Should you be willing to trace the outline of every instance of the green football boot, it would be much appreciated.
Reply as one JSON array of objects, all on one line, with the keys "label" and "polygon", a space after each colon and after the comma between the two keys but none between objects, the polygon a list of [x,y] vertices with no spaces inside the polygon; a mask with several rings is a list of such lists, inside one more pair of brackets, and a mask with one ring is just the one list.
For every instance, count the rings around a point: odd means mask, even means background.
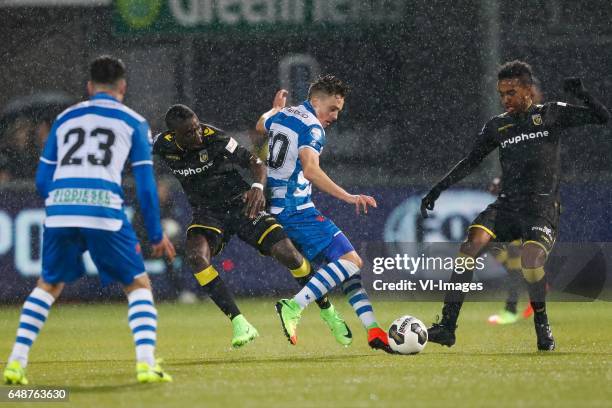
[{"label": "green football boot", "polygon": [[519,318],[519,313],[513,313],[507,310],[504,310],[498,314],[492,315],[488,318],[488,323],[498,325],[503,325],[512,324],[517,322]]},{"label": "green football boot", "polygon": [[163,371],[158,361],[156,365],[152,367],[147,363],[143,362],[139,362],[136,367],[137,377],[138,382],[143,383],[173,382],[173,378],[167,373]]},{"label": "green football boot", "polygon": [[349,328],[346,323],[335,309],[332,304],[329,308],[320,310],[320,315],[322,319],[330,329],[333,335],[338,343],[344,346],[349,346],[352,342],[352,334]]},{"label": "green football boot", "polygon": [[291,344],[294,345],[297,343],[297,326],[301,317],[301,313],[302,309],[296,301],[292,299],[283,299],[275,304],[277,313],[279,316],[285,334]]},{"label": "green football boot", "polygon": [[20,362],[15,360],[9,363],[8,364],[4,371],[4,380],[6,384],[13,385],[26,385],[29,383],[25,375],[25,369],[22,367]]},{"label": "green football boot", "polygon": [[239,348],[253,341],[253,340],[260,335],[253,325],[250,324],[242,314],[240,314],[232,319],[233,334],[232,343],[232,347]]}]

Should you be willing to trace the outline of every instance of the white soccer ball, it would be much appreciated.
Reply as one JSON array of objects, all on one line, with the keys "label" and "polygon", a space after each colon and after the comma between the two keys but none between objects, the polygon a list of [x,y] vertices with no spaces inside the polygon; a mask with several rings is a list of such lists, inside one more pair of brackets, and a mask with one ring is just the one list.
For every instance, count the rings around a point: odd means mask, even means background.
[{"label": "white soccer ball", "polygon": [[414,317],[406,315],[395,320],[391,325],[388,332],[389,344],[392,350],[400,354],[417,354],[423,350],[428,340],[428,335],[426,326],[418,319]]}]

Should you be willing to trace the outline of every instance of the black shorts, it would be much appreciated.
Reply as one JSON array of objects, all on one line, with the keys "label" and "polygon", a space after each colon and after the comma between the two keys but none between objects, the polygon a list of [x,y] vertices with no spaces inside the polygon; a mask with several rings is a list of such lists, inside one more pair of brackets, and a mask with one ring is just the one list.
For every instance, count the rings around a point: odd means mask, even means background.
[{"label": "black shorts", "polygon": [[551,251],[556,241],[559,217],[559,206],[557,202],[547,203],[538,203],[522,208],[513,203],[498,199],[477,216],[468,229],[479,228],[484,230],[493,237],[493,241],[509,243],[520,238],[523,244],[530,242],[541,246],[547,253]]},{"label": "black shorts", "polygon": [[187,233],[200,233],[206,236],[213,256],[219,253],[234,234],[264,255],[270,255],[270,251],[273,245],[287,237],[282,227],[273,216],[262,210],[253,221],[242,214],[243,206],[242,201],[229,205],[224,209],[194,208],[192,220],[187,229]]}]

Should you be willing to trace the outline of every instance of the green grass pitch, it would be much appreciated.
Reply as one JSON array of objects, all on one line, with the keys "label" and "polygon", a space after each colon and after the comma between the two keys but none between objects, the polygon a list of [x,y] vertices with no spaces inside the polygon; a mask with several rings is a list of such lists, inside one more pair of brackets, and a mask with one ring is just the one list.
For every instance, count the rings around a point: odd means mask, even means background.
[{"label": "green grass pitch", "polygon": [[[172,384],[139,385],[135,382],[132,339],[126,323],[127,306],[123,304],[99,305],[59,305],[53,309],[46,325],[32,351],[28,374],[31,384],[43,386],[67,386],[70,390],[70,404],[55,404],[51,406],[113,407],[215,407],[220,406],[283,407],[448,406],[568,406],[612,406],[612,302],[552,303],[547,307],[559,350],[551,353],[536,353],[532,321],[523,321],[508,327],[497,327],[486,324],[486,317],[502,305],[491,303],[469,303],[465,305],[458,330],[458,344],[450,349],[429,343],[423,353],[413,356],[390,356],[367,348],[365,333],[344,299],[334,298],[335,303],[354,331],[354,344],[346,349],[337,345],[319,317],[315,304],[305,312],[299,331],[298,346],[290,346],[283,335],[271,299],[243,299],[239,303],[246,316],[258,329],[261,336],[253,343],[240,350],[230,349],[231,326],[225,317],[209,302],[193,305],[159,304],[158,356],[164,358],[164,367],[175,377]],[[441,307],[438,303],[378,302],[374,303],[379,320],[386,325],[401,314],[412,314],[428,324]],[[8,355],[14,338],[19,308],[0,307],[0,357],[4,361]],[[47,405],[18,403],[18,407]]]}]

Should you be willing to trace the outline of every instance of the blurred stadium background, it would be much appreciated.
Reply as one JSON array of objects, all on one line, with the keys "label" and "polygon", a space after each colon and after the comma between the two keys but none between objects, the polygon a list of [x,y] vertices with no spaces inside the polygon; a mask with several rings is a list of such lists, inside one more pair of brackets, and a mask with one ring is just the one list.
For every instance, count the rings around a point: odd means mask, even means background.
[{"label": "blurred stadium background", "polygon": [[[322,165],[339,184],[374,195],[381,205],[377,211],[356,223],[351,208],[325,197],[318,197],[319,206],[342,227],[358,248],[372,241],[460,241],[466,224],[491,198],[481,193],[498,171],[495,154],[472,176],[440,202],[437,215],[423,224],[417,217],[416,206],[420,194],[466,153],[484,120],[500,112],[495,86],[496,65],[515,57],[532,63],[546,98],[565,100],[560,87],[564,76],[581,76],[589,87],[608,107],[612,106],[612,25],[612,3],[606,0],[590,0],[588,4],[567,0],[515,0],[511,6],[500,0],[462,1],[332,0],[2,0],[0,6],[2,49],[0,108],[0,303],[19,303],[29,291],[40,270],[40,236],[44,211],[32,185],[38,157],[53,117],[66,106],[85,97],[88,61],[104,52],[121,57],[128,64],[128,105],[148,118],[154,131],[163,131],[163,114],[169,105],[180,102],[192,106],[202,119],[236,134],[243,143],[250,146],[249,133],[259,114],[267,109],[277,88],[289,88],[293,103],[305,97],[308,82],[320,72],[331,72],[347,80],[353,89],[340,120],[330,132]],[[612,132],[609,125],[568,131],[563,144],[563,212],[560,239],[567,242],[612,242],[612,159]],[[234,290],[241,295],[271,295],[295,287],[289,274],[235,240],[216,260]],[[157,260],[147,266],[155,274],[157,297],[175,299],[182,290],[193,290],[194,281],[179,261],[171,266]],[[161,179],[165,222],[181,243],[182,225],[189,220],[189,210],[173,179]],[[66,300],[92,300],[121,296],[117,287],[100,289],[92,276],[63,293]],[[169,266],[174,273],[164,273]]]}]

